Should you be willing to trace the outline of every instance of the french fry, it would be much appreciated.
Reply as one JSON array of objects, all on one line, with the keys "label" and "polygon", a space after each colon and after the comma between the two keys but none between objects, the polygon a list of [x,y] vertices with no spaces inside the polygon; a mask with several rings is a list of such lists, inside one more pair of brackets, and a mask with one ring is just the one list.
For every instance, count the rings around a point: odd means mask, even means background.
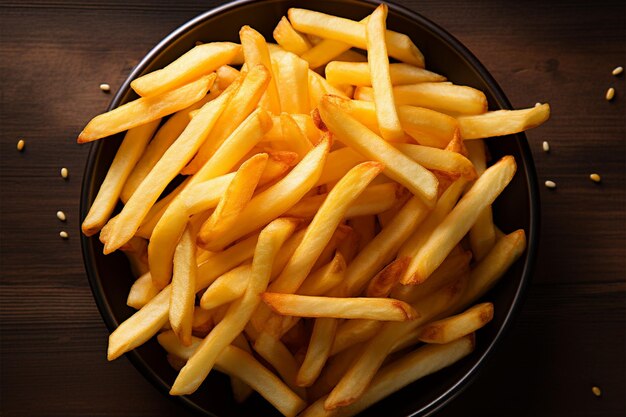
[{"label": "french fry", "polygon": [[213,42],[194,47],[189,51],[162,69],[146,74],[136,79],[131,82],[131,88],[142,97],[155,96],[176,89],[216,70],[221,66],[231,63],[233,59],[242,47],[240,45],[228,42]]},{"label": "french fry", "polygon": [[[493,223],[492,206],[487,206],[480,214],[475,223],[470,230],[469,234],[470,246],[476,260],[479,261],[489,252],[495,243],[496,239],[495,227]],[[474,140],[467,143],[467,146],[470,158],[479,176],[486,170],[486,149],[483,140]]]},{"label": "french fry", "polygon": [[[347,84],[357,86],[372,86],[372,80],[368,65],[364,62],[345,62],[341,60],[337,60],[328,63],[325,68],[325,73],[327,81],[333,85],[338,85]],[[416,66],[402,63],[393,63],[389,64],[390,80],[393,86],[399,85],[412,84],[423,82],[439,82],[446,81],[445,77]]]},{"label": "french fry", "polygon": [[221,92],[225,90],[234,82],[241,76],[241,72],[234,68],[229,65],[223,65],[216,70],[216,80],[214,84],[214,88],[218,91],[215,92]]},{"label": "french fry", "polygon": [[149,272],[149,268],[147,258],[147,240],[140,237],[134,237],[125,245],[119,249],[124,252],[129,262],[132,274],[137,278]]},{"label": "french fry", "polygon": [[437,193],[437,180],[433,174],[403,154],[349,115],[342,112],[339,107],[324,97],[321,102],[319,108],[322,119],[331,132],[336,135],[337,139],[347,144],[363,155],[385,164],[385,175],[397,181],[422,198],[428,206],[433,207]]},{"label": "french fry", "polygon": [[414,306],[419,317],[411,321],[385,323],[380,331],[364,346],[363,351],[330,394],[324,403],[326,409],[331,410],[352,404],[362,395],[387,356],[402,336],[443,313],[451,304],[460,301],[466,282],[458,281],[451,285],[443,288],[433,294],[418,305]]},{"label": "french fry", "polygon": [[[253,392],[252,388],[239,378],[236,376],[232,375],[230,376],[231,388],[235,401],[239,403],[243,403]],[[252,355],[252,351],[243,333],[241,333],[234,339],[232,345]]]},{"label": "french fry", "polygon": [[[303,9],[291,8],[288,12],[289,19],[293,27],[297,30],[304,33],[316,35],[326,39],[331,39],[346,43],[352,46],[362,49],[367,49],[366,33],[365,24],[351,20],[308,10]],[[388,30],[385,31],[385,40],[389,55],[401,61],[420,67],[424,67],[424,57],[408,36]]]},{"label": "french fry", "polygon": [[[367,187],[359,197],[355,200],[346,213],[345,217],[349,218],[371,214],[376,214],[387,210],[396,204],[403,188],[396,183],[387,183]],[[312,218],[326,199],[329,194],[320,194],[320,195],[304,198],[298,203],[285,213],[284,215],[301,218]]]},{"label": "french fry", "polygon": [[[367,63],[367,56],[359,52],[351,49],[344,52],[337,56],[335,62],[358,63]],[[365,66],[367,71],[369,72],[367,66]]]},{"label": "french fry", "polygon": [[550,108],[549,104],[543,104],[539,106],[526,109],[516,110],[501,110],[489,112],[480,115],[472,116],[464,116],[458,117],[459,125],[461,134],[464,140],[468,140],[508,135],[525,131],[541,125],[549,119],[550,115]]},{"label": "french fry", "polygon": [[[335,356],[331,356],[328,360],[327,364],[323,369],[321,373],[313,385],[307,389],[309,396],[309,401],[312,402],[328,394],[334,387],[349,368],[353,360],[358,356],[361,345],[357,345],[349,349],[344,350]],[[353,322],[354,320],[346,322]]]},{"label": "french fry", "polygon": [[[326,64],[334,59],[338,59],[343,54],[350,52],[351,45],[340,41],[329,39],[324,39],[301,55],[301,58],[305,59],[308,62],[311,69],[316,69]],[[361,23],[367,23],[367,17],[358,22]],[[362,62],[367,62],[367,58],[365,56]]]},{"label": "french fry", "polygon": [[[306,406],[305,402],[292,391],[277,377],[263,366],[249,353],[242,349],[229,344],[222,351],[216,360],[216,367],[221,371],[231,376],[237,377],[263,396],[285,416],[295,416],[300,410]],[[194,338],[191,347],[181,346],[173,332],[163,332],[157,338],[160,344],[169,352],[189,362],[201,346],[202,342],[200,338]]]},{"label": "french fry", "polygon": [[177,187],[167,195],[156,202],[149,210],[134,236],[146,239],[150,239],[154,228],[168,207],[175,198],[186,186],[190,181],[191,177],[188,177]]},{"label": "french fry", "polygon": [[189,123],[190,119],[190,113],[200,108],[209,101],[217,97],[213,93],[209,93],[203,98],[197,102],[171,116],[158,130],[148,145],[126,181],[119,198],[125,203],[130,197],[171,145],[180,135]]},{"label": "french fry", "polygon": [[284,242],[294,231],[296,223],[286,219],[280,219],[274,221],[264,228],[259,237],[253,260],[251,277],[244,296],[230,305],[225,317],[221,320],[203,341],[177,377],[170,391],[171,395],[181,395],[193,392],[198,388],[213,367],[217,358],[222,350],[242,331],[260,301],[260,294],[267,286],[276,254]]},{"label": "french fry", "polygon": [[298,289],[311,270],[317,259],[328,242],[353,201],[359,196],[375,176],[379,174],[382,169],[382,165],[374,162],[365,162],[352,169],[333,189],[325,200],[310,224],[300,246],[299,246],[281,274],[270,286],[270,291],[277,292],[293,293]]},{"label": "french fry", "polygon": [[339,251],[329,263],[315,271],[307,277],[297,292],[303,295],[323,295],[340,283],[343,279],[346,268],[346,262],[343,255]]},{"label": "french fry", "polygon": [[[108,360],[112,360],[142,344],[156,334],[168,320],[171,291],[171,286],[167,286],[156,296],[138,311],[122,323],[118,327],[109,337]],[[196,291],[205,288],[221,275],[251,257],[259,236],[252,236],[247,239],[210,258],[204,263],[198,266],[196,285]]]},{"label": "french fry", "polygon": [[506,156],[493,166],[486,170],[443,221],[432,233],[413,259],[402,280],[403,284],[424,282],[429,276],[441,263],[452,249],[463,237],[469,230],[485,207],[493,202],[511,180],[516,170],[516,166],[514,158],[510,156]]},{"label": "french fry", "polygon": [[[351,262],[354,258],[358,252],[359,246],[359,242],[361,239],[360,235],[349,225],[346,227],[350,227],[350,231],[347,235],[339,244],[337,248],[337,254],[340,254],[345,261],[347,263]],[[364,217],[363,215],[358,217]]]},{"label": "french fry", "polygon": [[280,114],[281,108],[279,93],[277,86],[277,79],[273,69],[269,51],[264,37],[259,32],[246,25],[241,28],[239,33],[240,37],[246,64],[248,68],[252,68],[257,65],[263,65],[270,73],[270,78],[264,98],[261,101],[261,105],[267,110],[276,115]]},{"label": "french fry", "polygon": [[420,316],[407,304],[398,300],[383,298],[366,298],[352,297],[347,298],[311,296],[265,292],[260,298],[277,313],[283,315],[301,317],[320,317],[354,319],[365,319],[387,321],[410,321]]},{"label": "french fry", "polygon": [[366,290],[366,296],[376,298],[386,297],[390,295],[391,290],[400,279],[409,263],[410,259],[411,258],[406,257],[402,258],[399,258],[388,265],[381,271],[370,281]]},{"label": "french fry", "polygon": [[243,221],[237,223],[225,235],[213,242],[200,242],[200,245],[210,250],[222,248],[239,238],[255,230],[284,213],[305,195],[316,183],[321,173],[330,144],[326,139],[317,146],[281,180],[266,190],[254,197],[242,212],[240,216]]},{"label": "french fry", "polygon": [[239,214],[251,199],[254,192],[267,164],[268,155],[263,153],[255,155],[242,164],[235,176],[228,186],[213,213],[201,227],[200,234],[204,236],[210,235],[217,236],[224,234],[238,219]]},{"label": "french fry", "polygon": [[311,271],[316,271],[322,267],[330,262],[335,256],[339,246],[352,231],[350,227],[346,225],[340,223],[328,242],[322,251],[312,268]]},{"label": "french fry", "polygon": [[441,171],[453,177],[463,177],[468,180],[476,179],[477,174],[471,161],[459,153],[449,151],[426,146],[410,144],[396,144],[395,147],[427,169]]},{"label": "french fry", "polygon": [[139,277],[132,285],[127,300],[127,305],[138,310],[144,306],[159,293],[160,290],[152,284],[152,279],[149,272],[147,272]]},{"label": "french fry", "polygon": [[311,386],[318,377],[328,358],[336,330],[338,324],[336,320],[331,320],[324,318],[318,318],[315,321],[312,333],[304,360],[298,372],[296,382],[298,386],[307,387]]},{"label": "french fry", "polygon": [[[266,112],[259,108],[251,114],[246,119],[229,137],[218,150],[193,178],[190,183],[167,209],[152,233],[149,249],[149,258],[152,275],[156,286],[163,286],[169,282],[171,273],[171,260],[173,243],[177,241],[188,217],[191,213],[192,205],[188,203],[190,196],[201,195],[194,192],[196,185],[203,179],[210,179],[224,174],[230,170],[237,161],[255,145],[269,128],[270,119]],[[198,244],[203,242],[205,230],[201,230],[197,237]]]},{"label": "french fry", "polygon": [[387,365],[378,373],[362,396],[352,404],[332,411],[325,410],[325,402],[327,398],[323,397],[310,406],[302,413],[300,417],[320,417],[324,416],[341,417],[347,417],[356,415],[368,407],[413,382],[423,377],[436,372],[455,363],[472,352],[475,346],[473,334],[445,345],[432,345],[422,347]]},{"label": "french fry", "polygon": [[151,97],[146,97],[135,100],[93,118],[78,136],[77,143],[83,143],[89,142],[99,139],[155,121],[185,108],[198,101],[204,97],[215,80],[215,75],[211,74],[194,81],[175,90]]},{"label": "french fry", "polygon": [[251,268],[250,264],[244,264],[224,274],[215,280],[206,290],[202,296],[200,302],[200,306],[204,309],[209,310],[233,301],[241,297],[245,292],[248,284]]},{"label": "french fry", "polygon": [[297,55],[301,55],[311,48],[312,46],[306,37],[294,30],[287,18],[283,16],[273,31],[273,36],[277,43],[284,49]]},{"label": "french fry", "polygon": [[192,334],[197,337],[204,337],[211,330],[214,325],[214,311],[209,311],[197,306],[194,308],[194,312],[192,322]]},{"label": "french fry", "polygon": [[131,129],[127,132],[121,144],[93,203],[86,217],[83,221],[81,229],[85,235],[91,236],[99,231],[109,219],[116,205],[121,192],[127,179],[159,124],[160,119],[138,126]]},{"label": "french fry", "polygon": [[390,74],[389,61],[385,39],[387,8],[386,4],[380,4],[370,16],[366,26],[366,33],[369,69],[374,93],[374,100],[376,107],[376,114],[379,128],[383,138],[389,141],[400,139],[404,134],[396,109]]},{"label": "french fry", "polygon": [[331,351],[331,355],[335,355],[345,351],[350,348],[360,343],[365,342],[375,336],[383,326],[384,322],[376,320],[349,320],[343,322],[339,327],[336,334]]},{"label": "french fry", "polygon": [[174,262],[169,311],[169,321],[173,330],[184,345],[189,346],[191,343],[191,337],[195,295],[197,268],[194,235],[188,226],[183,234],[177,246],[174,257]]},{"label": "french fry", "polygon": [[336,150],[329,153],[326,163],[316,186],[319,186],[335,182],[342,178],[348,171],[358,164],[367,160],[367,159],[349,147],[345,147]]},{"label": "french fry", "polygon": [[298,154],[300,159],[304,157],[313,147],[307,136],[303,132],[293,118],[287,113],[282,113],[280,116],[282,132],[284,140],[289,144],[290,148]]},{"label": "french fry", "polygon": [[296,55],[291,53],[285,53],[277,63],[278,73],[276,74],[277,78],[278,89],[280,97],[280,107],[283,112],[293,113],[308,114],[310,110],[309,101],[308,76],[309,68],[307,62]]},{"label": "french fry", "polygon": [[105,246],[105,254],[110,253],[128,241],[135,233],[150,209],[170,181],[176,176],[197,150],[210,131],[224,107],[230,98],[230,94],[224,93],[214,100],[209,102],[203,106],[199,115],[192,120],[175,143],[170,147],[129,199],[119,215],[110,233],[110,237]]},{"label": "french fry", "polygon": [[445,344],[461,338],[478,330],[492,320],[493,316],[493,303],[481,303],[457,315],[448,317],[428,324],[422,327],[419,332],[419,340],[425,343]]},{"label": "french fry", "polygon": [[295,359],[287,347],[280,341],[266,333],[262,332],[256,340],[253,346],[254,350],[275,369],[283,380],[290,388],[294,392],[301,398],[306,399],[306,390],[296,384],[296,378],[298,371],[298,365]]},{"label": "french fry", "polygon": [[[487,112],[487,99],[483,92],[470,87],[455,85],[446,82],[424,83],[397,86],[393,88],[394,97],[397,105],[408,105],[428,108],[445,113],[449,113],[465,115],[477,115]],[[358,87],[354,94],[354,98],[360,100],[373,101],[373,90],[369,87]]]},{"label": "french fry", "polygon": [[249,115],[254,112],[271,79],[271,75],[270,70],[266,69],[263,65],[256,65],[249,70],[241,82],[239,87],[235,82],[231,90],[232,96],[225,105],[219,117],[210,133],[197,151],[197,153],[188,165],[181,170],[181,174],[188,175],[197,173]]},{"label": "french fry", "polygon": [[291,116],[298,125],[302,131],[313,145],[317,145],[321,139],[322,133],[315,125],[310,115],[306,114],[291,114]]},{"label": "french fry", "polygon": [[[461,178],[450,185],[438,200],[435,207],[416,231],[404,243],[400,249],[399,253],[399,257],[408,257],[412,259],[418,252],[433,232],[452,210],[456,204],[467,184],[467,181]],[[404,278],[408,275],[405,273]]]}]

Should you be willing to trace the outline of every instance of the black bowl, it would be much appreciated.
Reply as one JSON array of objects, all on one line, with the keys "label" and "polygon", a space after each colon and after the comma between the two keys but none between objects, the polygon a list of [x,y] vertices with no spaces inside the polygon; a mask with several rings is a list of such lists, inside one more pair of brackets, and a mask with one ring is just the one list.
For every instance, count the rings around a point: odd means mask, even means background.
[{"label": "black bowl", "polygon": [[[539,222],[539,198],[534,165],[525,135],[519,134],[486,142],[494,160],[504,155],[513,155],[518,163],[518,173],[494,205],[495,222],[506,233],[523,227],[528,237],[528,247],[522,258],[516,262],[497,286],[485,297],[496,305],[494,320],[478,334],[476,351],[458,363],[412,384],[370,408],[362,415],[421,416],[430,415],[451,400],[471,381],[502,337],[519,307],[530,278],[537,250]],[[375,8],[376,3],[368,0],[319,0],[313,3],[294,0],[240,0],[209,11],[193,19],[170,34],[147,54],[132,72],[112,101],[110,110],[137,97],[130,88],[130,82],[141,75],[164,66],[192,47],[196,41],[238,41],[238,28],[247,23],[271,39],[273,28],[289,7],[305,7],[353,19],[360,19]],[[408,34],[425,55],[428,68],[446,76],[455,83],[472,86],[486,93],[490,109],[511,109],[510,104],[495,81],[475,57],[451,35],[419,14],[393,4],[389,4],[388,28]],[[102,246],[97,237],[89,238],[82,236],[82,248],[89,281],[98,307],[110,331],[134,312],[125,303],[133,278],[125,257],[117,252],[105,257],[102,253]],[[279,415],[274,409],[256,394],[241,406],[233,400],[227,378],[218,372],[212,372],[199,390],[193,395],[174,398],[197,412],[212,416]],[[92,144],[83,179],[81,205],[81,218],[85,217],[119,145],[121,135]],[[165,353],[154,339],[126,355],[142,374],[166,395],[176,375],[165,359]]]}]

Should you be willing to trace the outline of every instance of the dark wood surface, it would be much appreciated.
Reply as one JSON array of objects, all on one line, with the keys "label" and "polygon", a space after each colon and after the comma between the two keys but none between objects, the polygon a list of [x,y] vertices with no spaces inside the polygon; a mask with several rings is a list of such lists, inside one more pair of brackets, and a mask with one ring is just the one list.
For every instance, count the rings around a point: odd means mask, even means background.
[{"label": "dark wood surface", "polygon": [[[528,107],[538,101],[551,103],[554,115],[548,124],[528,134],[541,183],[549,178],[559,184],[554,191],[541,187],[542,222],[541,249],[534,278],[524,306],[512,330],[474,383],[438,415],[443,416],[625,416],[626,242],[626,155],[624,75],[611,76],[613,67],[626,64],[625,9],[623,1],[597,2],[495,1],[468,2],[457,0],[445,2],[403,1],[405,5],[443,26],[472,50],[496,78],[515,107]],[[105,353],[108,333],[95,306],[86,278],[80,251],[78,213],[81,178],[89,147],[75,144],[76,135],[92,116],[104,110],[113,96],[99,91],[100,82],[108,82],[115,91],[146,52],[173,29],[220,1],[101,0],[86,2],[63,0],[57,1],[3,1],[0,5],[0,71],[1,279],[0,286],[1,414],[7,416],[138,416],[189,415],[154,389],[124,358],[108,364]],[[617,90],[614,102],[605,102],[604,93],[611,86]],[[587,177],[594,171],[602,175],[602,184],[593,184]],[[14,145],[20,137],[26,140],[26,150],[19,154]],[[66,211],[67,224],[57,221],[56,210]],[[550,154],[540,150],[543,139],[551,142]],[[71,177],[63,181],[58,172],[65,165]],[[599,399],[590,390],[595,384],[603,389]],[[59,230],[68,230],[69,240],[60,240]]]}]

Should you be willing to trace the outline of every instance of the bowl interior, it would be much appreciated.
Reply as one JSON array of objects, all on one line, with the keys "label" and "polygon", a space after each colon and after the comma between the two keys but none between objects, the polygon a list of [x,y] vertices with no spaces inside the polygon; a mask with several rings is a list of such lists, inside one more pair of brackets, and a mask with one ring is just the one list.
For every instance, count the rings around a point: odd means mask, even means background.
[{"label": "bowl interior", "polygon": [[[532,159],[524,134],[487,141],[493,160],[505,155],[514,155],[518,164],[518,173],[494,205],[495,222],[506,233],[523,227],[527,233],[529,248],[496,287],[484,298],[495,303],[495,315],[493,321],[478,333],[476,352],[457,364],[412,384],[367,410],[363,415],[378,416],[427,415],[442,406],[468,382],[508,325],[529,277],[536,249],[538,220],[538,199]],[[314,4],[304,1],[267,0],[235,2],[206,13],[189,22],[166,38],[149,53],[133,72],[110,106],[115,107],[137,97],[129,88],[130,81],[139,75],[163,67],[191,48],[196,41],[238,41],[238,29],[247,23],[271,40],[274,26],[290,7],[305,7],[354,19],[360,19],[374,9],[374,3],[351,0],[320,0]],[[449,34],[419,15],[397,6],[389,5],[388,28],[408,34],[425,55],[428,69],[443,74],[455,83],[472,86],[485,92],[491,109],[510,108],[508,101],[493,79],[473,56]],[[135,312],[124,303],[134,278],[125,257],[120,253],[104,256],[98,237],[83,238],[82,243],[86,267],[97,304],[110,331]],[[280,415],[256,394],[242,405],[233,401],[228,378],[217,372],[211,372],[203,386],[193,395],[177,399],[198,411],[214,416]],[[120,143],[122,134],[93,144],[84,175],[81,206],[81,216],[85,217]],[[126,355],[160,390],[167,392],[176,375],[167,363],[164,352],[154,339]]]}]

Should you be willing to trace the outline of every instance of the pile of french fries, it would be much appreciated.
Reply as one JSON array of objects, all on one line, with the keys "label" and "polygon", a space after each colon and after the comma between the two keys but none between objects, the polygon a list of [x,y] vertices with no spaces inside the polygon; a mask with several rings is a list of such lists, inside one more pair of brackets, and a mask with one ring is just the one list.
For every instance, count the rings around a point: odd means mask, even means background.
[{"label": "pile of french fries", "polygon": [[[489,166],[483,139],[517,133],[544,123],[550,115],[547,103],[529,109],[488,111],[486,96],[474,88],[452,84],[445,77],[424,69],[424,57],[408,36],[386,29],[387,6],[383,5],[359,22],[302,9],[290,9],[274,29],[274,45],[248,25],[239,30],[241,44],[218,42],[198,45],[167,66],[134,80],[130,86],[141,97],[92,119],[78,137],[78,143],[94,141],[126,130],[126,134],[81,228],[88,237],[99,232],[105,254],[124,250],[137,277],[126,302],[138,310],[109,336],[108,359],[112,360],[156,336],[178,374],[170,390],[174,396],[194,393],[213,369],[229,374],[235,399],[242,402],[255,390],[285,416],[351,416],[421,377],[448,366],[469,354],[474,349],[474,333],[494,317],[492,303],[475,304],[523,253],[526,245],[523,229],[504,235],[493,223],[491,205],[515,175],[516,161],[508,155]],[[166,196],[163,191],[173,182],[178,185]],[[113,216],[119,199],[124,206]]]}]

